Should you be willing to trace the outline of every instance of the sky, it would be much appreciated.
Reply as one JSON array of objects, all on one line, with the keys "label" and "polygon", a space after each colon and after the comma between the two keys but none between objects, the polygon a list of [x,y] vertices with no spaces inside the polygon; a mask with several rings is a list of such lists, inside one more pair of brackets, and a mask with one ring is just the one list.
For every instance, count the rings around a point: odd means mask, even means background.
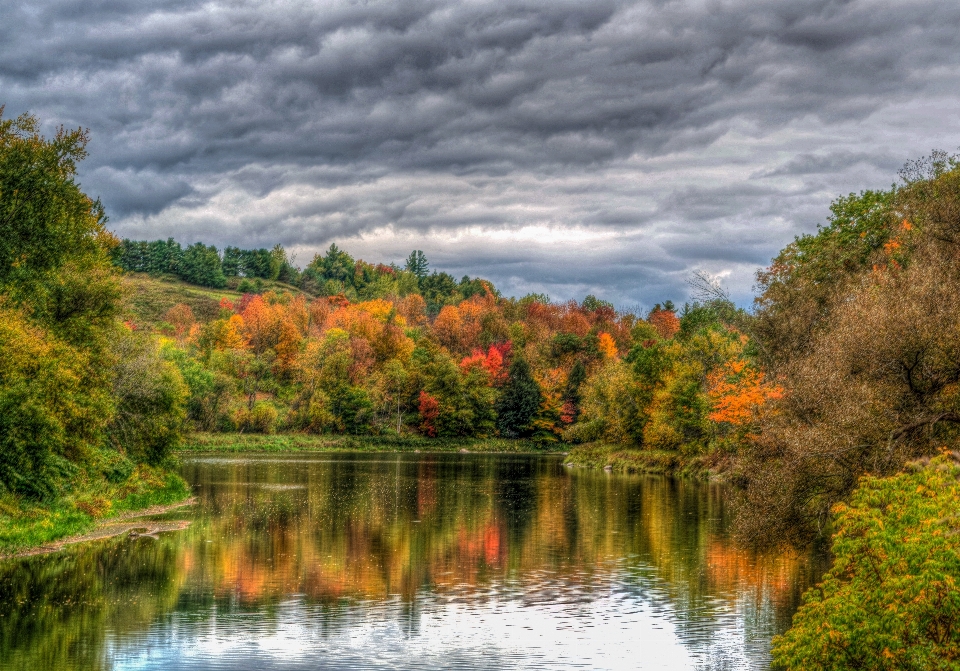
[{"label": "sky", "polygon": [[689,298],[692,273],[707,272],[741,305],[750,305],[755,272],[797,235],[817,230],[837,195],[891,186],[901,165],[938,149],[955,152],[960,142],[960,3],[933,1],[727,0],[675,2],[636,0],[405,0],[401,1],[171,0],[0,0],[0,101],[8,118],[29,110],[51,134],[57,125],[89,128],[92,138],[78,178],[87,194],[103,199],[113,231],[122,237],[254,247],[284,246],[301,267],[333,243],[365,261],[402,263],[412,249],[423,249],[433,269],[488,278],[507,296],[538,292],[560,301],[593,293],[625,310]]}]

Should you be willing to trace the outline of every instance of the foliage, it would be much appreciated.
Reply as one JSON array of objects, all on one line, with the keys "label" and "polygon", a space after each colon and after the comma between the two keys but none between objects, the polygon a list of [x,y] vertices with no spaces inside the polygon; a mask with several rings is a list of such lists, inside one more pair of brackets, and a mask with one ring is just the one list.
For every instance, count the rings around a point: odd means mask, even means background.
[{"label": "foliage", "polygon": [[235,422],[237,429],[242,432],[246,431],[257,433],[269,434],[275,432],[278,415],[277,410],[271,405],[267,403],[255,403],[252,408],[241,407],[237,411]]},{"label": "foliage", "polygon": [[[359,261],[334,245],[310,264],[303,275],[329,295],[312,298],[277,285],[256,295],[221,294],[215,311],[194,299],[169,305],[155,328],[173,338],[164,356],[175,362],[188,387],[188,419],[196,429],[262,431],[250,422],[255,404],[267,403],[278,412],[272,429],[322,433],[384,434],[417,431],[436,437],[522,435],[550,442],[560,437],[579,442],[600,439],[638,446],[706,452],[718,446],[728,449],[735,432],[708,417],[713,409],[709,374],[727,354],[753,361],[745,347],[723,348],[717,342],[742,342],[743,336],[724,321],[741,318],[736,309],[719,301],[686,306],[680,317],[669,302],[651,312],[653,322],[618,314],[609,303],[590,296],[582,302],[552,303],[544,294],[504,300],[487,282],[433,272],[418,279],[407,270]],[[521,385],[508,374],[517,357],[527,362],[529,375]],[[417,280],[406,296],[400,290],[406,274]],[[242,258],[241,250],[231,250],[231,259]]]},{"label": "foliage", "polygon": [[86,375],[89,359],[84,353],[52,337],[39,327],[32,325],[21,311],[0,305],[0,482],[11,491],[36,498],[51,499],[60,493],[63,481],[76,471],[75,461],[81,460],[99,441],[112,413],[112,402],[107,389]]},{"label": "foliage", "polygon": [[114,375],[113,394],[117,410],[109,427],[110,440],[136,460],[155,465],[161,464],[173,449],[177,447],[185,430],[186,406],[189,391],[177,366],[162,357],[158,344],[148,337],[132,333],[121,333],[115,342],[116,360]]},{"label": "foliage", "polygon": [[46,282],[51,279],[57,270],[73,262],[102,258],[112,239],[103,227],[105,219],[101,205],[89,199],[75,182],[76,164],[86,156],[87,133],[82,130],[69,131],[61,127],[53,138],[48,140],[39,134],[39,123],[35,117],[24,114],[14,119],[0,119],[0,232],[0,288],[16,300],[42,304],[45,298]]},{"label": "foliage", "polygon": [[173,275],[195,285],[218,288],[226,286],[227,278],[236,278],[278,281],[294,285],[300,284],[301,274],[288,259],[285,250],[278,244],[272,250],[263,249],[245,250],[229,246],[220,253],[216,247],[195,243],[185,249],[172,238],[150,242],[122,239],[111,254],[114,264],[129,272]]},{"label": "foliage", "polygon": [[[162,360],[155,340],[120,324],[122,289],[109,257],[118,243],[104,228],[106,219],[100,205],[87,197],[75,182],[76,163],[86,156],[86,132],[60,129],[52,140],[41,136],[36,118],[27,115],[0,122],[0,494],[14,497],[9,509],[51,511],[51,526],[65,532],[86,520],[81,513],[100,514],[109,500],[100,492],[126,486],[136,473],[135,462],[160,463],[182,433],[184,387],[176,368]],[[160,243],[147,248],[154,266],[177,264],[170,244]],[[12,525],[18,530],[22,516],[14,514]]]},{"label": "foliage", "polygon": [[522,356],[514,355],[510,364],[508,377],[496,406],[497,416],[497,427],[501,435],[508,437],[521,437],[531,430],[531,423],[544,398],[531,373],[530,365]]},{"label": "foliage", "polygon": [[833,545],[834,563],[821,584],[806,593],[803,605],[794,616],[794,628],[774,640],[773,654],[776,668],[841,671],[845,669],[955,669],[960,662],[960,547],[956,512],[960,497],[960,467],[949,457],[940,456],[924,468],[918,466],[891,478],[864,477],[848,504],[837,504]]},{"label": "foliage", "polygon": [[418,409],[421,419],[421,427],[426,436],[437,437],[436,421],[440,413],[440,407],[437,399],[421,389],[419,396],[419,402]]},{"label": "foliage", "polygon": [[429,265],[425,255],[422,250],[414,250],[409,256],[406,262],[405,269],[415,275],[418,279],[422,279],[428,275]]},{"label": "foliage", "polygon": [[889,191],[868,191],[839,198],[830,205],[831,213],[827,225],[821,226],[816,234],[798,237],[775,257],[769,267],[757,275],[760,294],[756,300],[757,311],[754,329],[763,344],[770,365],[803,352],[810,343],[810,338],[821,329],[851,279],[871,267],[878,253],[895,233],[900,222],[895,213],[896,188]]},{"label": "foliage", "polygon": [[708,377],[709,394],[713,410],[708,416],[711,421],[736,427],[744,427],[750,425],[756,418],[757,411],[768,403],[781,398],[783,394],[782,388],[766,382],[764,372],[752,366],[745,360],[731,359],[713,371]]},{"label": "foliage", "polygon": [[223,287],[227,283],[223,272],[219,254],[216,247],[204,245],[198,242],[188,247],[184,250],[180,268],[180,276],[186,281],[200,286],[215,287]]},{"label": "foliage", "polygon": [[[833,504],[849,495],[862,473],[885,475],[896,473],[910,460],[934,453],[939,446],[956,438],[960,412],[960,316],[955,309],[960,293],[960,263],[957,256],[960,226],[960,170],[956,167],[900,186],[882,198],[874,194],[839,202],[832,225],[822,230],[816,239],[804,240],[804,254],[795,255],[786,269],[779,269],[759,303],[760,342],[768,368],[784,395],[771,412],[761,414],[756,439],[745,445],[739,469],[743,493],[738,523],[742,537],[759,541],[774,538],[803,543],[827,524]],[[874,241],[853,256],[835,247],[850,237]],[[815,322],[804,322],[801,329],[794,320],[808,313],[789,306],[802,303],[818,315]],[[805,291],[808,276],[817,282]]]},{"label": "foliage", "polygon": [[636,396],[637,386],[634,381],[629,365],[624,362],[611,360],[605,363],[583,386],[580,422],[567,429],[566,434],[567,438],[575,442],[589,442],[601,439],[611,443],[629,444],[638,442],[641,435],[639,428],[640,414]]}]

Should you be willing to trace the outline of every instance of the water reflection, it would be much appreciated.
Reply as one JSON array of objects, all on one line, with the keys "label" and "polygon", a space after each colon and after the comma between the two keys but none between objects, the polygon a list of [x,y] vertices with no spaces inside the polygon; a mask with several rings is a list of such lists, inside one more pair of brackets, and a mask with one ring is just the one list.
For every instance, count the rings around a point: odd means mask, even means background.
[{"label": "water reflection", "polygon": [[821,557],[789,556],[758,558],[736,548],[728,537],[722,487],[655,477],[628,477],[565,469],[555,457],[503,455],[370,455],[192,458],[182,467],[199,498],[188,529],[151,538],[113,539],[51,555],[0,562],[0,667],[15,669],[113,669],[604,668],[766,668],[770,636],[786,628],[803,589],[826,568]]}]

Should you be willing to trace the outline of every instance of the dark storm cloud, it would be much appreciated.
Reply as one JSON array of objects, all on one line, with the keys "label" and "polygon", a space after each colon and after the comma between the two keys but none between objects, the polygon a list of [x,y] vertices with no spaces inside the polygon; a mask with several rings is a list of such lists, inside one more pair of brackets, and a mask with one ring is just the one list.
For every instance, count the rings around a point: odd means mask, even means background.
[{"label": "dark storm cloud", "polygon": [[86,189],[103,198],[118,234],[246,245],[286,244],[301,251],[301,261],[333,240],[371,259],[399,260],[413,246],[429,251],[436,267],[489,276],[505,286],[545,290],[562,299],[584,288],[632,302],[683,298],[684,278],[696,267],[723,276],[741,301],[748,296],[752,273],[794,235],[823,221],[828,201],[839,193],[890,184],[898,165],[933,148],[960,145],[956,108],[960,78],[960,6],[951,3],[805,0],[718,2],[601,1],[193,2],[170,0],[63,0],[0,5],[0,90],[9,114],[29,110],[46,122],[89,127],[94,137],[81,178]]}]

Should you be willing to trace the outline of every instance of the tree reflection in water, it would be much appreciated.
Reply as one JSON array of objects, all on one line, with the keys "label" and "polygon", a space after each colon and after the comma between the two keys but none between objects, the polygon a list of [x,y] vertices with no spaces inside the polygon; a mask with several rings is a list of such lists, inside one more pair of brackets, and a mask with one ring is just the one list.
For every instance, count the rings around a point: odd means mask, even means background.
[{"label": "tree reflection in water", "polygon": [[[802,592],[826,567],[822,555],[757,557],[735,547],[727,534],[723,487],[658,477],[624,476],[564,469],[556,457],[513,455],[326,454],[189,459],[182,469],[198,495],[191,528],[152,539],[112,539],[50,555],[0,562],[0,667],[17,669],[206,668],[216,659],[230,668],[317,668],[378,668],[387,666],[490,668],[507,665],[618,667],[741,664],[765,667],[770,636],[787,628]],[[648,651],[664,649],[662,660]]]}]

